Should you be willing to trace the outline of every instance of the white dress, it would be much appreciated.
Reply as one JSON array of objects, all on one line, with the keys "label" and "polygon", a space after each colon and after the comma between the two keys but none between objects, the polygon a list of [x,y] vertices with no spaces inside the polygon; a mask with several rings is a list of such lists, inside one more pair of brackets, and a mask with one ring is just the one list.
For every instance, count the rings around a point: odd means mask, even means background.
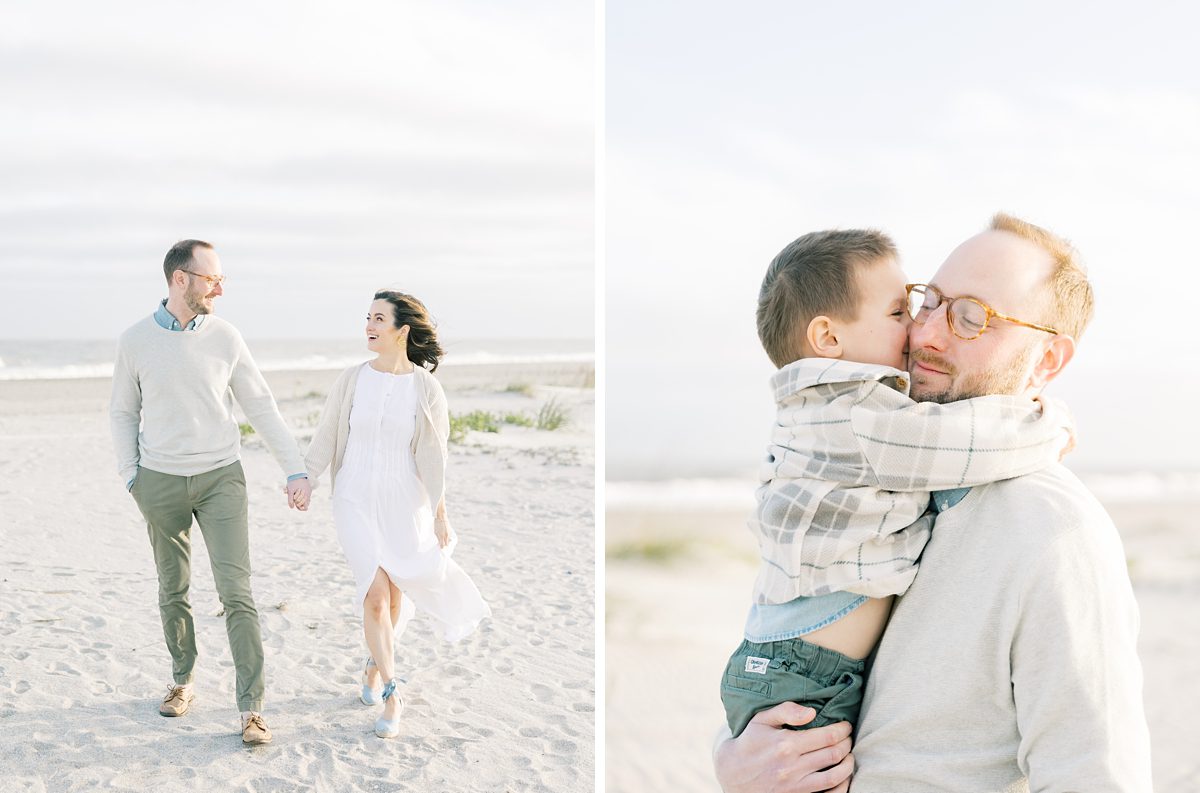
[{"label": "white dress", "polygon": [[342,464],[339,470],[331,502],[339,540],[355,577],[359,607],[380,567],[403,594],[397,637],[403,631],[415,608],[432,616],[438,634],[451,642],[469,635],[491,611],[472,581],[450,557],[457,540],[452,533],[450,544],[440,549],[433,527],[433,513],[425,487],[419,479],[411,446],[418,408],[416,378],[412,373],[396,375],[380,372],[365,364],[358,374],[349,421],[350,428]]}]

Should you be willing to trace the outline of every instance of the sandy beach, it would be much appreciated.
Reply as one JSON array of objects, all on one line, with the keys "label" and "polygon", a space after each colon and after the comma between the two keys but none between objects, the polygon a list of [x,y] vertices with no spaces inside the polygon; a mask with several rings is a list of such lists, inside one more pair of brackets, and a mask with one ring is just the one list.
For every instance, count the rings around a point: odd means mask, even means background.
[{"label": "sandy beach", "polygon": [[[710,751],[716,728],[724,721],[716,683],[730,652],[740,639],[758,554],[752,537],[744,525],[752,500],[748,489],[746,510],[705,507],[670,511],[610,504],[606,511],[606,786],[613,793],[646,793],[663,790],[720,793],[711,770]],[[1155,789],[1175,793],[1200,792],[1200,763],[1194,750],[1200,737],[1194,714],[1200,709],[1200,538],[1200,497],[1115,501],[1123,489],[1093,486],[1120,530],[1142,618],[1139,651],[1144,669],[1146,714],[1151,732]]]},{"label": "sandy beach", "polygon": [[[308,513],[287,510],[279,466],[255,435],[245,440],[242,457],[249,487],[252,582],[266,650],[267,720],[275,735],[271,745],[248,750],[241,745],[230,652],[201,533],[194,526],[191,600],[198,634],[197,699],[186,717],[165,720],[156,711],[171,674],[157,609],[157,584],[145,524],[117,475],[108,430],[108,379],[0,382],[0,789],[24,791],[160,790],[339,791],[584,791],[594,786],[594,379],[590,363],[442,367],[451,414],[480,410],[532,414],[553,398],[569,422],[553,431],[503,424],[499,433],[470,432],[450,449],[447,505],[460,542],[454,556],[491,604],[494,616],[469,638],[455,645],[441,643],[419,615],[397,643],[397,673],[407,679],[400,738],[381,741],[372,730],[377,711],[358,702],[359,675],[365,654],[352,577],[334,533],[326,476]],[[336,371],[268,373],[267,379],[302,449],[306,446]]]}]

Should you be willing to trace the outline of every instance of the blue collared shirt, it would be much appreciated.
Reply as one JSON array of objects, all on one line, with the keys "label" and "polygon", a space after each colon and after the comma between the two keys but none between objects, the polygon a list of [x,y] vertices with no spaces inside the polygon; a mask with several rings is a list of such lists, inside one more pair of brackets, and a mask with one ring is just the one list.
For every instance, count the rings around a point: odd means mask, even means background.
[{"label": "blue collared shirt", "polygon": [[[752,604],[745,624],[744,635],[749,642],[763,643],[790,639],[807,634],[827,626],[844,617],[867,601],[868,597],[848,592],[835,592],[826,595],[811,597],[800,597],[785,603],[774,605]],[[968,487],[933,492],[930,497],[933,508],[940,513],[957,505],[970,491]]]},{"label": "blue collared shirt", "polygon": [[174,315],[170,313],[166,307],[167,303],[167,299],[163,299],[160,303],[154,314],[154,318],[158,325],[168,330],[179,331],[194,331],[200,328],[205,318],[205,315],[196,315],[186,326],[182,326]]},{"label": "blue collared shirt", "polygon": [[[180,322],[167,308],[167,300],[163,298],[153,315],[156,322],[162,328],[173,331],[195,331],[199,329],[207,316],[198,314],[185,326],[181,326]],[[308,479],[306,473],[299,473],[288,476],[287,481],[289,482],[302,478]],[[127,483],[127,490],[131,490],[135,480],[136,476]]]}]

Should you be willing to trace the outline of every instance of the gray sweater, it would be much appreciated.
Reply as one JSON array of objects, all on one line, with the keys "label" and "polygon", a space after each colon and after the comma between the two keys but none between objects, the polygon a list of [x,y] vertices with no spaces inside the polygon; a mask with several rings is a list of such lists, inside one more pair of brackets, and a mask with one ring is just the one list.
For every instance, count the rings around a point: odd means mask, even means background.
[{"label": "gray sweater", "polygon": [[211,314],[197,330],[184,333],[161,328],[151,316],[135,324],[120,337],[114,369],[110,413],[113,441],[122,482],[131,480],[139,467],[177,476],[193,476],[220,468],[240,459],[240,431],[232,409],[235,398],[252,426],[264,439],[287,476],[305,472],[297,444],[280,415],[274,399],[238,331],[227,322]]},{"label": "gray sweater", "polygon": [[1055,465],[1041,472],[974,488],[958,505],[939,514],[914,584],[896,604],[869,677],[854,752],[857,761],[852,793],[1011,791],[1150,793],[1151,783],[1149,738],[1142,698],[1142,672],[1136,649],[1139,619],[1119,536],[1100,504],[1065,467]]}]

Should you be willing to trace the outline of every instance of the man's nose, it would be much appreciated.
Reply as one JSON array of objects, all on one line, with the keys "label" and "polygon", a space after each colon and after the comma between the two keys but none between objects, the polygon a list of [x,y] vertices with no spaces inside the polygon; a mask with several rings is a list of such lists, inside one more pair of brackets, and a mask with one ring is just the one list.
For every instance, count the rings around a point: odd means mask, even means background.
[{"label": "man's nose", "polygon": [[944,350],[948,342],[949,330],[945,314],[947,305],[943,304],[926,316],[924,323],[913,322],[909,330],[909,349],[927,349]]},{"label": "man's nose", "polygon": [[223,285],[219,282],[214,285],[213,292],[216,295],[223,295]]}]

